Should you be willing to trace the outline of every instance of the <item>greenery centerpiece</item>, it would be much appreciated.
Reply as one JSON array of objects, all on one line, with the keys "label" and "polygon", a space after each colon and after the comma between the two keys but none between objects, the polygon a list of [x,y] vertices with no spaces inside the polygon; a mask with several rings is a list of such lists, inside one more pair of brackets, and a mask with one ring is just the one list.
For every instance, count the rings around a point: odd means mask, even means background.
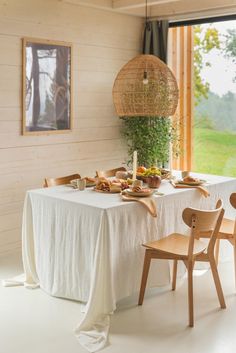
[{"label": "greenery centerpiece", "polygon": [[171,118],[155,117],[141,117],[122,117],[122,124],[121,131],[122,135],[126,141],[128,148],[128,160],[127,164],[130,165],[132,161],[133,152],[136,150],[138,154],[138,164],[147,167],[153,166],[164,167],[169,162],[170,142],[176,139],[175,129],[172,127]]}]

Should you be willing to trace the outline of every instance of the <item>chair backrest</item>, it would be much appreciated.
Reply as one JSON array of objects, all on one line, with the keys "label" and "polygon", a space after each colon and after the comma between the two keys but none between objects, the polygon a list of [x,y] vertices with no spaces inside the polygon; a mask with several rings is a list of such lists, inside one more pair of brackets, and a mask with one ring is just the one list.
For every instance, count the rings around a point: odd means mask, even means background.
[{"label": "chair backrest", "polygon": [[232,193],[230,196],[230,202],[233,207],[236,208],[236,193]]},{"label": "chair backrest", "polygon": [[204,232],[212,231],[215,227],[216,222],[218,218],[220,212],[222,208],[222,203],[220,199],[218,202],[217,200],[216,208],[212,210],[203,210],[191,208],[185,208],[183,212],[182,217],[186,225],[187,225],[191,228],[192,226],[193,218],[195,218],[195,231]]},{"label": "chair backrest", "polygon": [[79,174],[77,174],[79,173],[67,176],[56,178],[45,178],[44,185],[44,187],[50,187],[54,186],[61,185],[69,184],[71,180],[75,179],[79,179],[81,178]]},{"label": "chair backrest", "polygon": [[208,246],[208,251],[214,249],[216,239],[220,228],[224,213],[224,211],[221,200],[218,200],[215,209],[211,210],[203,210],[191,208],[186,208],[183,212],[182,217],[186,225],[188,225],[191,229],[191,233],[189,243],[189,251],[187,255],[192,256],[194,245],[194,240],[200,238],[200,232],[211,232],[210,240]]},{"label": "chair backrest", "polygon": [[110,177],[115,176],[117,171],[126,171],[128,170],[124,167],[120,167],[118,168],[113,169],[109,170],[103,171],[102,170],[96,171],[96,176],[100,178],[103,177]]}]

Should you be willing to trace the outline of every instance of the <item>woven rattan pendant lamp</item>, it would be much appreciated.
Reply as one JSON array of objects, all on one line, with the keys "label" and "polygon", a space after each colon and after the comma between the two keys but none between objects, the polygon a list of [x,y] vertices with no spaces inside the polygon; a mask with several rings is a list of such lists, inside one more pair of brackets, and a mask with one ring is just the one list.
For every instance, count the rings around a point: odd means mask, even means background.
[{"label": "woven rattan pendant lamp", "polygon": [[[113,88],[113,99],[116,110],[118,116],[122,117],[143,116],[151,116],[168,117],[174,114],[178,103],[178,88],[176,80],[173,74],[166,64],[157,57],[153,55],[143,54],[145,55],[138,55],[127,63],[119,72],[115,80]],[[146,3],[146,22],[147,20],[147,1]]]},{"label": "woven rattan pendant lamp", "polygon": [[139,55],[128,62],[119,72],[115,80],[113,88],[113,99],[117,114],[119,117],[128,116],[151,116],[168,117],[174,114],[178,103],[178,88],[176,80],[168,66],[154,55]]}]

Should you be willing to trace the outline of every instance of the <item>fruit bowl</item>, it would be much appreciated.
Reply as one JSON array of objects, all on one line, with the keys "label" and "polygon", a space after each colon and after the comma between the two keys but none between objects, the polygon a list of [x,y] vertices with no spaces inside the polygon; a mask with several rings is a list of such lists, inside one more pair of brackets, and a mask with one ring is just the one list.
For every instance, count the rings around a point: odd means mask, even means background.
[{"label": "fruit bowl", "polygon": [[139,172],[139,170],[140,168],[137,169],[137,179],[140,179],[144,181],[145,182],[147,182],[148,177],[155,176],[160,176],[161,174],[161,172],[159,168],[155,167],[151,167],[146,169],[142,172]]},{"label": "fruit bowl", "polygon": [[[162,168],[153,167],[147,168],[143,167],[139,167],[137,168],[136,179],[141,180],[146,183],[147,183],[147,178],[151,176],[159,176],[162,180],[165,179],[169,179],[171,174],[170,171],[170,170]],[[132,178],[132,171],[129,172],[129,177]]]}]

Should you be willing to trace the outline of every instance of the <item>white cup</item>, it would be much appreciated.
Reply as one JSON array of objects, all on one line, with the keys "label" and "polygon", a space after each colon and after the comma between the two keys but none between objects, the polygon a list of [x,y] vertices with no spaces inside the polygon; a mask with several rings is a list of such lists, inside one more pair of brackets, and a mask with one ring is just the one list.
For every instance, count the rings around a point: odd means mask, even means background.
[{"label": "white cup", "polygon": [[182,179],[184,179],[184,178],[189,176],[190,174],[190,172],[188,171],[182,171],[181,176],[182,174]]},{"label": "white cup", "polygon": [[132,186],[135,187],[141,187],[142,189],[143,185],[143,181],[141,180],[134,180]]}]

